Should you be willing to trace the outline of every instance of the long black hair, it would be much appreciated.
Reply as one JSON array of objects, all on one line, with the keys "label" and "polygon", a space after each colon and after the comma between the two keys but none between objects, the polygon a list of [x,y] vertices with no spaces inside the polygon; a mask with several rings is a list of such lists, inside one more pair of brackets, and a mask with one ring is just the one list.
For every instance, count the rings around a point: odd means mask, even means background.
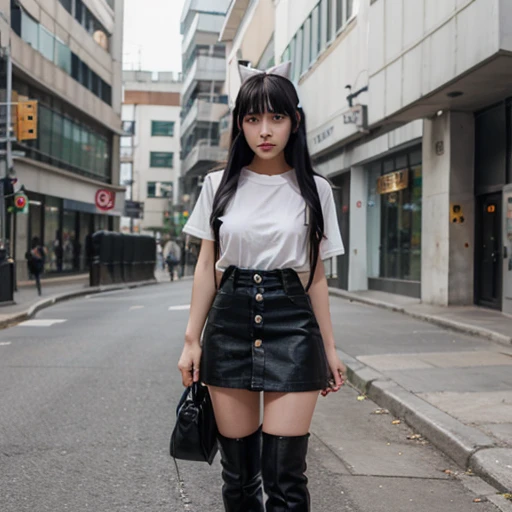
[{"label": "long black hair", "polygon": [[[219,246],[219,233],[221,222],[219,220],[236,191],[241,170],[252,162],[255,154],[250,148],[241,129],[244,118],[250,114],[277,113],[291,118],[292,128],[290,137],[284,152],[286,163],[295,170],[299,187],[306,204],[306,218],[309,218],[309,257],[311,272],[306,289],[311,285],[318,260],[319,247],[324,234],[324,222],[320,200],[314,177],[319,175],[313,169],[307,143],[305,117],[299,105],[299,99],[294,85],[287,79],[278,75],[261,73],[251,77],[243,83],[238,94],[232,116],[232,126],[231,141],[228,159],[221,181],[214,198],[210,223],[214,233],[217,254]],[[296,114],[300,113],[300,120]]]}]

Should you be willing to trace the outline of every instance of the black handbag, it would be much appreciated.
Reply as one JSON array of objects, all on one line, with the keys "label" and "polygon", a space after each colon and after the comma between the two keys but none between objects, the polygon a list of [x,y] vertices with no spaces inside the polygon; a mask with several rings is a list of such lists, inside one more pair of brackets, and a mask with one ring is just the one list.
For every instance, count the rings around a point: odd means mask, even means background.
[{"label": "black handbag", "polygon": [[218,450],[217,439],[217,428],[211,399],[207,387],[194,382],[183,394],[177,407],[176,414],[176,422],[170,439],[170,454],[173,458],[191,461],[206,461],[211,465]]}]

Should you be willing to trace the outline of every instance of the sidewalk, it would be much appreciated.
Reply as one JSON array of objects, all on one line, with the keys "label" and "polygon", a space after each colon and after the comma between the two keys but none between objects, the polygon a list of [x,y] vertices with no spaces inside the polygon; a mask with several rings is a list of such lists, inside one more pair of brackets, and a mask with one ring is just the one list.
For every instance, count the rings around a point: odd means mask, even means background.
[{"label": "sidewalk", "polygon": [[438,308],[422,305],[418,300],[377,292],[350,293],[330,288],[332,316],[340,355],[346,365],[350,381],[372,400],[406,422],[460,465],[485,479],[501,492],[512,492],[512,319],[497,312],[474,307],[462,308]]},{"label": "sidewalk", "polygon": [[169,275],[166,271],[158,270],[155,273],[156,280],[90,287],[88,274],[83,274],[61,278],[51,278],[42,280],[42,296],[38,296],[34,281],[30,281],[18,283],[18,290],[14,295],[14,304],[6,305],[0,305],[0,329],[8,327],[32,317],[40,310],[62,301],[90,294],[149,285],[169,281]]}]

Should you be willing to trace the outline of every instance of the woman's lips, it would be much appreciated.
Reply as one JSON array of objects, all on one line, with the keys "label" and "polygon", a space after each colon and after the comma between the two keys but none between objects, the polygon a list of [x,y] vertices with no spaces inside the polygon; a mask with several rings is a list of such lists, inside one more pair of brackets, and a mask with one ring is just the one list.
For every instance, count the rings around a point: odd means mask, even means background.
[{"label": "woman's lips", "polygon": [[275,146],[275,145],[267,143],[257,146],[262,150],[265,151],[269,151],[273,149]]}]

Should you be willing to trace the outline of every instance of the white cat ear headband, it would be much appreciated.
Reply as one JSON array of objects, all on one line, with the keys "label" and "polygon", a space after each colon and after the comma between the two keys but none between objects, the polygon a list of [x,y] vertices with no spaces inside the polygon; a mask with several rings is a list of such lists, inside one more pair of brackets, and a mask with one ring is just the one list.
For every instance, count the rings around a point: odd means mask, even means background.
[{"label": "white cat ear headband", "polygon": [[253,68],[248,67],[240,64],[238,66],[241,79],[242,83],[243,83],[249,78],[256,75],[263,74],[272,74],[280,76],[290,80],[291,70],[291,60],[272,67],[266,70],[261,70]]},{"label": "white cat ear headband", "polygon": [[[261,70],[254,68],[250,68],[246,66],[239,64],[238,67],[242,83],[243,83],[248,79],[253,76],[261,74],[273,75],[277,75],[287,79],[291,82],[291,71],[292,61],[287,61],[277,65],[267,69],[268,70]],[[294,84],[296,90],[298,94],[297,86]],[[300,101],[299,103],[298,107],[301,107]]]}]

